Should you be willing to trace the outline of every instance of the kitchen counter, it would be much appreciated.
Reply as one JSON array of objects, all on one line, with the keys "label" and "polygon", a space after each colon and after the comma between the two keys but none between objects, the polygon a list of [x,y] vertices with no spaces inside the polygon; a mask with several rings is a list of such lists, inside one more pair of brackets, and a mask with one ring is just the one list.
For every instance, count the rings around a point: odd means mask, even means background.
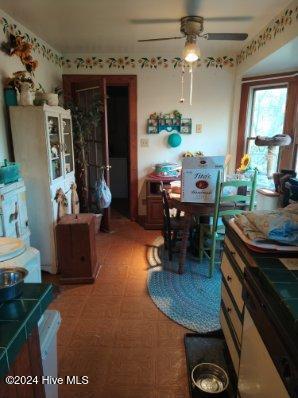
[{"label": "kitchen counter", "polygon": [[23,346],[27,341],[33,329],[37,327],[38,322],[46,309],[53,299],[53,287],[51,284],[47,284],[27,283],[29,284],[24,284],[23,293],[19,298],[5,302],[0,305],[0,375],[1,379],[9,372]]},{"label": "kitchen counter", "polygon": [[[298,374],[298,261],[297,254],[288,252],[279,253],[275,251],[264,253],[254,251],[248,248],[229,224],[229,218],[223,218],[226,229],[226,234],[222,267],[224,274],[223,281],[232,299],[237,299],[239,303],[244,303],[244,308],[240,307],[239,321],[231,316],[233,312],[228,317],[234,324],[231,329],[232,337],[238,330],[238,339],[235,346],[238,352],[240,364],[239,371],[241,396],[246,397],[247,384],[251,386],[257,383],[262,383],[258,397],[264,397],[261,393],[263,386],[268,394],[267,390],[270,377],[267,381],[265,375],[255,376],[251,361],[255,361],[258,354],[253,355],[250,349],[245,348],[246,352],[243,357],[244,332],[245,330],[246,348],[249,340],[252,345],[251,330],[248,335],[247,328],[243,327],[243,332],[241,332],[241,324],[248,310],[262,340],[279,375],[291,396],[296,396],[294,392],[297,388]],[[251,352],[249,362],[241,363],[244,357],[249,358],[249,352]],[[238,360],[234,360],[237,372]],[[239,287],[239,291],[235,291],[235,285]],[[243,302],[239,297],[239,292],[241,294]],[[226,269],[228,263],[230,268]],[[251,373],[247,374],[249,368]]]},{"label": "kitchen counter", "polygon": [[298,349],[298,261],[297,254],[289,253],[263,253],[255,252],[248,248],[235,232],[228,224],[228,218],[223,220],[226,227],[226,231],[227,235],[237,248],[242,254],[242,259],[247,267],[245,271],[250,279],[255,281],[262,289],[262,293],[267,297],[270,311],[276,320],[296,344]]}]

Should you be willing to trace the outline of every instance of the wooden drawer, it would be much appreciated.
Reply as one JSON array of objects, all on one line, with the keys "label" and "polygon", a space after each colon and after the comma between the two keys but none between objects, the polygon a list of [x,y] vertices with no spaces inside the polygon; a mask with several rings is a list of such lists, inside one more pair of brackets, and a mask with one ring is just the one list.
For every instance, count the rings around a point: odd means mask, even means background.
[{"label": "wooden drawer", "polygon": [[229,324],[222,309],[221,308],[220,315],[220,321],[223,332],[229,351],[231,358],[236,374],[237,375],[238,375],[239,365],[239,360],[240,362],[239,355],[239,349],[237,348],[235,343],[231,332],[229,326]]},{"label": "wooden drawer", "polygon": [[245,264],[238,253],[233,245],[230,240],[226,237],[225,238],[225,244],[227,247],[231,255],[234,259],[236,263],[240,269],[243,274],[244,272]]},{"label": "wooden drawer", "polygon": [[237,311],[235,307],[224,284],[222,282],[222,299],[224,303],[226,309],[237,338],[238,340],[239,345],[241,344],[242,330],[242,322],[238,315]]},{"label": "wooden drawer", "polygon": [[242,283],[239,279],[237,275],[229,261],[227,256],[224,252],[222,258],[221,268],[226,284],[229,288],[234,299],[238,307],[240,313],[242,313],[244,304],[243,302],[242,295]]}]

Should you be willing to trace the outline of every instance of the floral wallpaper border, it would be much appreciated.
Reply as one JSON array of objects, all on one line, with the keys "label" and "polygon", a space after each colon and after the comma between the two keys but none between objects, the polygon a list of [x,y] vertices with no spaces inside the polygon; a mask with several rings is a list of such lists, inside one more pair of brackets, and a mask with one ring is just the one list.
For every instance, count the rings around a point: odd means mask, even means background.
[{"label": "floral wallpaper border", "polygon": [[279,34],[285,31],[286,28],[294,23],[298,23],[298,6],[294,4],[285,9],[276,17],[256,36],[246,45],[236,57],[237,66],[243,62],[250,56],[266,45],[266,43],[272,40]]},{"label": "floral wallpaper border", "polygon": [[[110,69],[125,69],[129,67],[132,68],[150,69],[154,70],[162,68],[165,69],[171,67],[175,69],[183,67],[188,67],[187,63],[180,57],[167,58],[159,56],[143,57],[137,59],[128,56],[112,57],[104,58],[96,56],[88,56],[84,57],[77,57],[73,59],[62,57],[62,66],[69,68],[74,66],[78,69],[90,69],[107,67]],[[224,67],[232,67],[236,64],[234,58],[229,56],[224,56],[220,57],[206,57],[198,61],[195,66],[200,67],[204,65],[208,68],[213,67],[222,69]]]},{"label": "floral wallpaper border", "polygon": [[[47,60],[52,62],[60,67],[64,66],[68,68],[75,67],[78,69],[88,69],[103,68],[123,70],[129,68],[136,68],[156,70],[161,68],[165,69],[171,67],[175,69],[188,66],[181,57],[166,58],[161,56],[155,56],[136,58],[136,59],[129,56],[121,56],[104,58],[97,56],[88,56],[71,58],[62,56],[35,36],[31,35],[26,32],[22,32],[18,26],[14,23],[10,23],[6,17],[0,15],[0,25],[5,36],[10,33],[23,36],[27,41],[33,45],[33,50]],[[276,17],[253,39],[246,45],[236,57],[226,55],[218,57],[206,57],[199,59],[195,66],[199,67],[204,66],[208,68],[217,68],[222,69],[226,67],[233,67],[240,64],[264,46],[268,41],[272,40],[289,26],[298,21],[298,8],[296,0],[294,4],[286,8],[280,15]]]},{"label": "floral wallpaper border", "polygon": [[46,59],[61,67],[62,65],[62,56],[56,52],[51,48],[47,45],[41,41],[35,36],[31,36],[28,32],[22,32],[18,26],[14,23],[10,23],[6,17],[0,16],[0,25],[2,25],[2,30],[5,35],[12,33],[18,36],[23,36],[26,41],[32,44],[33,50],[38,54],[40,54]]},{"label": "floral wallpaper border", "polygon": [[[0,19],[0,26],[1,24],[4,35],[11,34],[23,36],[25,40],[32,44],[33,49],[36,53],[41,55],[47,60],[61,67],[65,66],[69,68],[74,66],[78,69],[85,69],[102,68],[106,67],[110,69],[119,69],[134,68],[138,67],[142,69],[150,69],[155,70],[159,68],[167,68],[171,66],[175,69],[188,66],[181,57],[166,58],[159,56],[143,57],[135,59],[129,56],[121,56],[104,58],[97,56],[75,57],[77,58],[72,59],[62,56],[44,43],[40,41],[37,37],[21,31],[17,24],[9,22],[7,18],[2,16]],[[235,66],[235,59],[230,56],[223,56],[219,57],[206,57],[199,60],[196,64],[197,67],[204,65],[208,68],[213,67],[222,69],[224,67],[231,67]]]}]

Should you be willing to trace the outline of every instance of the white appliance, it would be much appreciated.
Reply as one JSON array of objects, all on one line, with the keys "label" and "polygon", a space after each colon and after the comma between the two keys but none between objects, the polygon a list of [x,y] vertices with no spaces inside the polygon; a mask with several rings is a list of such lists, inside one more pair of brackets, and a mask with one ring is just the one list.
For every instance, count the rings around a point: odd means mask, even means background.
[{"label": "white appliance", "polygon": [[30,245],[30,232],[28,223],[28,219],[26,203],[26,190],[23,179],[21,179],[17,182],[5,185],[0,185],[0,236],[21,238],[29,248]]},{"label": "white appliance", "polygon": [[[59,311],[47,310],[44,313],[43,317],[39,323],[39,333],[43,373],[44,376],[58,377],[57,360],[57,333],[61,323],[61,317]],[[46,398],[58,398],[58,384],[45,384],[45,392]]]},{"label": "white appliance", "polygon": [[41,278],[40,255],[39,251],[31,247],[27,247],[21,239],[4,237],[0,238],[0,268],[9,267],[23,267],[28,271],[28,275],[25,279],[25,283],[41,283]]},{"label": "white appliance", "polygon": [[27,204],[31,235],[31,244],[39,250],[41,254],[42,269],[53,273],[57,273],[55,238],[54,230],[57,219],[58,209],[58,204],[55,198],[58,189],[62,189],[66,196],[68,203],[68,213],[71,213],[71,185],[75,182],[74,169],[74,162],[71,115],[69,111],[60,107],[44,105],[45,106],[13,106],[9,108],[15,158],[21,165],[21,169],[27,190]]},{"label": "white appliance", "polygon": [[241,355],[238,382],[238,389],[242,398],[266,398],[268,397],[289,398],[289,395],[268,352],[247,308],[245,308],[244,322],[243,325],[242,340]]}]

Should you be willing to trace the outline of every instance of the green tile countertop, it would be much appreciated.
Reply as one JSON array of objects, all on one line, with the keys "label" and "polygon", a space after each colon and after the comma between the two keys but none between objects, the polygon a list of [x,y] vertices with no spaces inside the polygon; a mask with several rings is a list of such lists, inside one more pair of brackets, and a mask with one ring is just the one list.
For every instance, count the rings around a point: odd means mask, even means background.
[{"label": "green tile countertop", "polygon": [[[263,258],[257,257],[255,260],[257,267],[256,272],[261,282],[263,287],[267,292],[267,293],[272,295],[271,301],[279,316],[284,319],[284,321],[289,323],[289,328],[298,335],[298,271],[288,269],[281,260],[282,259],[266,257]],[[297,265],[298,263],[298,257],[297,259]]]},{"label": "green tile countertop", "polygon": [[[271,310],[275,317],[286,331],[292,340],[297,344],[298,342],[298,260],[297,253],[278,252],[273,252],[261,253],[255,252],[248,248],[234,231],[228,224],[228,219],[224,217],[224,223],[226,227],[226,233],[231,241],[237,249],[247,268],[250,274],[253,275],[258,284],[270,303]],[[290,266],[285,264],[286,261],[290,261]]]},{"label": "green tile countertop", "polygon": [[22,296],[16,299],[0,304],[0,378],[4,377],[9,372],[10,368],[31,331],[36,325],[47,307],[53,299],[53,287],[51,284],[27,283],[29,284],[24,284]]}]

